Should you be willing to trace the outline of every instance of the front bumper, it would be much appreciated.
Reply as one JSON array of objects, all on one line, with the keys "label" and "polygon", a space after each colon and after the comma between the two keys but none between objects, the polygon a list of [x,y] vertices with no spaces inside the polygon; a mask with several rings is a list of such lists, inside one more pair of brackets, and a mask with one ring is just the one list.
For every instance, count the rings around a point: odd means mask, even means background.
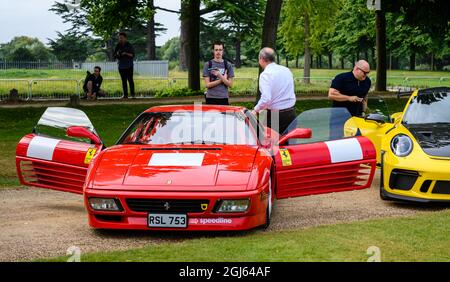
[{"label": "front bumper", "polygon": [[[105,190],[85,189],[85,203],[88,214],[90,226],[97,229],[118,229],[137,230],[204,231],[247,230],[265,224],[265,215],[268,199],[266,189],[260,189],[252,191],[236,192],[157,192],[117,191]],[[128,205],[126,199],[132,199],[197,200],[205,200],[209,201],[208,207],[204,211],[198,212],[186,212],[188,220],[187,228],[152,228],[148,227],[148,215],[149,211],[135,211]],[[247,211],[242,213],[216,213],[214,212],[217,201],[225,199],[250,199],[249,207]],[[93,210],[88,203],[89,197],[112,198],[119,200],[123,208],[121,212],[110,212]],[[170,211],[159,213],[170,213]],[[158,211],[153,211],[153,213],[158,213]],[[183,212],[177,211],[178,214]]]},{"label": "front bumper", "polygon": [[422,203],[450,203],[450,200],[442,199],[434,199],[422,197],[410,196],[406,196],[388,192],[383,188],[385,187],[381,187],[380,193],[382,194],[384,198],[392,200],[393,200]]},{"label": "front bumper", "polygon": [[419,202],[425,203],[430,202],[450,202],[450,160],[438,159],[432,159],[428,158],[420,159],[393,157],[391,153],[387,153],[382,155],[382,176],[380,192],[384,197],[396,200]]}]

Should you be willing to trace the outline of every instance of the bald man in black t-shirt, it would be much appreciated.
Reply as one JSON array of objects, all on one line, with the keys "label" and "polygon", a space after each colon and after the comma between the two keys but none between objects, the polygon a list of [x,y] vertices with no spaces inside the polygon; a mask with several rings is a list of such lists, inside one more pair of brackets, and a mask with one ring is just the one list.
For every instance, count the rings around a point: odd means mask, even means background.
[{"label": "bald man in black t-shirt", "polygon": [[330,88],[329,89],[328,96],[333,102],[333,107],[346,107],[352,116],[361,116],[367,107],[367,94],[371,86],[371,81],[368,75],[370,71],[370,67],[367,61],[363,60],[359,60],[355,65],[351,72],[343,73],[336,76],[333,80]]}]

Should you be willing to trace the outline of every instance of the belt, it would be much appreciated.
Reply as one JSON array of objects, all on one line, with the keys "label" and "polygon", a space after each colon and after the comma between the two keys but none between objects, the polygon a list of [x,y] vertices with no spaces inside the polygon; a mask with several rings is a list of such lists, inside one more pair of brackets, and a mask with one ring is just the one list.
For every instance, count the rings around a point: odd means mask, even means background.
[{"label": "belt", "polygon": [[275,111],[282,112],[286,112],[290,111],[295,110],[295,106],[289,108],[278,110],[270,110],[270,109],[267,111]]}]

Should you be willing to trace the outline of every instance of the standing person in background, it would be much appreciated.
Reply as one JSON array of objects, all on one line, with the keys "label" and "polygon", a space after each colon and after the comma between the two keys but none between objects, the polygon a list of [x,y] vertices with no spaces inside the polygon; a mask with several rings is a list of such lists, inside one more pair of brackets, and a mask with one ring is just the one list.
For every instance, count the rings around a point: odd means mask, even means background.
[{"label": "standing person in background", "polygon": [[264,71],[260,74],[259,83],[259,89],[261,93],[261,97],[254,108],[253,113],[258,113],[267,108],[267,126],[282,134],[287,129],[289,125],[296,117],[295,108],[296,98],[294,90],[294,82],[292,72],[287,68],[275,63],[276,53],[272,48],[266,47],[259,52],[259,63]]},{"label": "standing person in background", "polygon": [[123,97],[121,98],[128,99],[128,88],[127,81],[128,81],[130,88],[131,97],[134,98],[135,96],[135,92],[133,76],[133,60],[135,56],[135,52],[133,46],[129,43],[127,38],[127,34],[123,32],[119,32],[119,43],[116,45],[114,53],[116,59],[118,59],[118,67],[122,82],[123,92]]},{"label": "standing person in background", "polygon": [[212,60],[210,60],[204,64],[203,75],[205,82],[207,90],[205,94],[206,104],[229,105],[229,93],[228,89],[232,86],[233,82],[234,73],[233,66],[223,58],[224,44],[219,41],[215,41],[212,46],[214,57]]}]

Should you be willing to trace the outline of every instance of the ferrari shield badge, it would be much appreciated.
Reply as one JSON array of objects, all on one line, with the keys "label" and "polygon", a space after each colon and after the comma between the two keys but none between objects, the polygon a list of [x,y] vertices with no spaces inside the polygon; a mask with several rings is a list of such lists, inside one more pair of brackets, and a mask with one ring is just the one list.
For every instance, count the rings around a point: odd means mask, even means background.
[{"label": "ferrari shield badge", "polygon": [[89,164],[94,156],[96,152],[96,149],[95,148],[91,148],[87,151],[84,162],[85,164]]},{"label": "ferrari shield badge", "polygon": [[292,162],[290,154],[288,150],[289,149],[280,149],[280,156],[282,161],[282,165],[285,166],[291,166],[292,164]]}]

